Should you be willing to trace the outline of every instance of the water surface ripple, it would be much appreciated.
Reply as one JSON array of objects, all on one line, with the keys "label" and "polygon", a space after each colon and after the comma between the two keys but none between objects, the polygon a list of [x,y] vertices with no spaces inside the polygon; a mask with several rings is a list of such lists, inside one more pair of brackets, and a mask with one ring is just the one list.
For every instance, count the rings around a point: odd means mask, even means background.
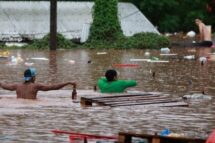
[{"label": "water surface ripple", "polygon": [[[138,50],[134,49],[126,50],[89,50],[85,49],[65,50],[59,50],[55,52],[32,50],[10,50],[11,55],[21,54],[24,62],[14,65],[8,65],[9,59],[0,59],[1,69],[0,75],[1,81],[10,83],[22,81],[23,71],[27,68],[26,63],[33,63],[37,70],[37,82],[48,83],[46,84],[62,82],[70,80],[78,82],[78,95],[86,94],[86,90],[92,91],[99,77],[103,76],[106,69],[113,68],[113,64],[125,63],[134,64],[139,64],[137,68],[131,67],[115,67],[119,74],[119,79],[134,79],[138,81],[138,86],[128,90],[139,90],[147,92],[159,92],[174,97],[181,97],[184,95],[200,94],[204,91],[207,95],[212,97],[212,100],[202,99],[188,100],[190,107],[174,107],[170,108],[166,107],[135,106],[121,107],[99,107],[83,108],[77,103],[72,103],[71,98],[71,86],[58,91],[38,92],[38,100],[30,100],[16,99],[15,92],[11,91],[0,90],[0,142],[9,143],[14,142],[18,143],[29,142],[57,143],[62,142],[69,142],[68,135],[55,135],[50,131],[56,129],[85,133],[105,135],[116,135],[120,131],[124,131],[153,134],[167,128],[176,133],[183,133],[188,137],[197,137],[206,138],[215,126],[214,118],[215,110],[214,98],[215,84],[214,80],[215,76],[215,57],[208,53],[213,53],[212,49],[171,48],[171,53],[177,53],[177,56],[160,56],[160,50]],[[130,59],[149,58],[153,56],[158,57],[163,60],[169,60],[169,63],[130,62]],[[199,57],[204,56],[210,58],[203,66],[199,61]],[[195,55],[196,60],[185,60],[183,57],[189,55]],[[33,60],[32,57],[44,57],[50,60]],[[96,52],[107,52],[107,54],[101,55]],[[146,51],[150,53],[150,57],[144,55]],[[155,78],[151,75],[155,71]]]}]

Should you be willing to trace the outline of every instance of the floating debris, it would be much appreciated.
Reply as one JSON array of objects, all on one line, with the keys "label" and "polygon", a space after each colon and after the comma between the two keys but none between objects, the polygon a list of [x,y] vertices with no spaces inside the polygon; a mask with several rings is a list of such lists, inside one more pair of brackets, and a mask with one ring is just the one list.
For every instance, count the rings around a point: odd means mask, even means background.
[{"label": "floating debris", "polygon": [[209,95],[207,95],[199,93],[196,93],[194,94],[189,95],[185,95],[181,98],[186,99],[201,99],[210,100],[213,98]]},{"label": "floating debris", "polygon": [[191,60],[195,59],[195,55],[187,55],[189,56],[184,56],[184,59]]},{"label": "floating debris", "polygon": [[150,59],[130,59],[130,61],[141,62],[142,61],[146,62],[152,60]]},{"label": "floating debris", "polygon": [[170,61],[160,60],[158,59],[160,58],[154,57],[151,59],[130,59],[130,61],[137,62],[147,62],[160,63],[167,63]]},{"label": "floating debris", "polygon": [[160,63],[168,63],[170,61],[161,60],[157,57],[151,57],[151,59],[146,62]]},{"label": "floating debris", "polygon": [[107,52],[97,52],[97,55],[102,55],[107,54]]},{"label": "floating debris", "polygon": [[144,55],[146,56],[150,56],[150,52],[145,52]]},{"label": "floating debris", "polygon": [[155,72],[152,73],[153,78],[155,78]]},{"label": "floating debris", "polygon": [[161,60],[150,60],[146,62],[155,63],[169,63],[169,61]]},{"label": "floating debris", "polygon": [[116,67],[138,67],[140,65],[136,64],[114,64],[111,66]]},{"label": "floating debris", "polygon": [[161,48],[160,50],[162,54],[168,54],[170,51],[170,49],[168,48]]},{"label": "floating debris", "polygon": [[17,59],[16,57],[17,63],[20,63],[24,61],[19,53],[18,55],[17,53]]},{"label": "floating debris", "polygon": [[27,43],[13,42],[7,42],[4,44],[8,47],[13,47],[14,46],[18,47],[22,47],[26,45],[27,45]]},{"label": "floating debris", "polygon": [[175,56],[179,54],[174,53],[170,53],[168,54],[159,54],[162,56]]},{"label": "floating debris", "polygon": [[94,91],[97,91],[97,86],[95,84],[93,87]]},{"label": "floating debris", "polygon": [[184,137],[185,136],[184,133],[171,133],[167,136],[170,137]]},{"label": "floating debris", "polygon": [[72,60],[67,61],[71,64],[75,64],[75,62],[76,61]]},{"label": "floating debris", "polygon": [[167,136],[172,132],[168,129],[163,129],[160,133],[161,136]]},{"label": "floating debris", "polygon": [[192,41],[192,43],[196,43],[196,41]]},{"label": "floating debris", "polygon": [[2,51],[4,52],[0,52],[0,57],[3,58],[8,58],[10,54],[10,52],[8,51]]},{"label": "floating debris", "polygon": [[17,60],[15,56],[11,56],[10,58],[10,62],[9,60],[8,65],[17,65],[18,61],[17,63]]},{"label": "floating debris", "polygon": [[43,57],[35,57],[30,59],[35,60],[39,60],[48,61],[50,59]]},{"label": "floating debris", "polygon": [[24,65],[27,66],[33,66],[35,64],[33,63],[25,62]]},{"label": "floating debris", "polygon": [[18,55],[18,57],[12,56],[11,56],[9,60],[8,65],[16,65],[24,61],[23,60],[21,57],[21,55]]},{"label": "floating debris", "polygon": [[174,34],[168,33],[163,34],[168,37],[173,35]]},{"label": "floating debris", "polygon": [[193,84],[192,80],[188,80],[188,84],[191,85]]},{"label": "floating debris", "polygon": [[185,35],[191,38],[195,37],[196,33],[194,31],[190,31]]},{"label": "floating debris", "polygon": [[208,54],[212,55],[215,55],[215,52],[211,53]]},{"label": "floating debris", "polygon": [[207,58],[205,57],[200,57],[199,60],[201,64],[202,65],[203,65],[207,62]]}]

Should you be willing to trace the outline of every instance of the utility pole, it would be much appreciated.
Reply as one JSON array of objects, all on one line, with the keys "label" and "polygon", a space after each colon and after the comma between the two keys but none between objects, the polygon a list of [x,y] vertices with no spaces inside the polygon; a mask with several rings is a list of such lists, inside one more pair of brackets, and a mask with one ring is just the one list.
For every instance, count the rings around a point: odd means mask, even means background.
[{"label": "utility pole", "polygon": [[50,50],[56,50],[57,48],[57,35],[56,37],[57,33],[57,0],[50,0]]}]

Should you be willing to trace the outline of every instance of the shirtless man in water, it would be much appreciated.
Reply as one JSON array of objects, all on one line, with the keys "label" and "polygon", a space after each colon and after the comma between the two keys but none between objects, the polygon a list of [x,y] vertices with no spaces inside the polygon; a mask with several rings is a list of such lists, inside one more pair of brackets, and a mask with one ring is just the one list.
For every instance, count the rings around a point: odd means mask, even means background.
[{"label": "shirtless man in water", "polygon": [[195,22],[199,29],[200,38],[200,42],[196,44],[199,46],[207,47],[211,47],[213,45],[211,37],[211,32],[207,27],[202,21],[203,20],[197,19],[195,19]]},{"label": "shirtless man in water", "polygon": [[74,89],[76,87],[76,83],[74,82],[67,82],[59,84],[47,85],[36,83],[35,84],[36,76],[36,70],[34,68],[30,68],[26,70],[25,69],[24,76],[24,82],[22,83],[16,84],[12,84],[0,83],[0,87],[7,90],[16,91],[17,97],[17,98],[30,99],[36,99],[37,93],[38,91],[42,91],[57,90],[64,87],[65,86],[69,85],[73,85]]}]

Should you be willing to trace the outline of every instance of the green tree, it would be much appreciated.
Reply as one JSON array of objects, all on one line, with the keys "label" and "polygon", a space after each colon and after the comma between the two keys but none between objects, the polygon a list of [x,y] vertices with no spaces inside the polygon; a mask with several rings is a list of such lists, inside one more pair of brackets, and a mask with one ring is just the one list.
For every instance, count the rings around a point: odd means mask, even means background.
[{"label": "green tree", "polygon": [[118,0],[95,0],[94,8],[93,13],[93,23],[91,26],[90,30],[90,34],[89,41],[94,40],[103,40],[112,41],[117,39],[117,37],[122,36],[122,32],[118,17],[118,8],[117,6]]},{"label": "green tree", "polygon": [[159,0],[161,1],[153,0],[143,0],[139,3],[139,7],[140,9],[152,23],[158,27],[160,32],[168,31],[173,32],[174,29],[179,27],[179,19],[175,14],[176,11],[174,10],[178,7],[179,3],[178,4],[177,0]]},{"label": "green tree", "polygon": [[158,0],[123,0],[121,1],[131,2],[135,4],[146,16],[152,23],[158,27],[159,31],[164,32],[168,32],[187,31],[195,29],[197,30],[194,21],[196,18],[200,18],[207,24],[209,24],[214,25],[215,21],[214,19],[215,17],[215,1],[213,0]]}]

